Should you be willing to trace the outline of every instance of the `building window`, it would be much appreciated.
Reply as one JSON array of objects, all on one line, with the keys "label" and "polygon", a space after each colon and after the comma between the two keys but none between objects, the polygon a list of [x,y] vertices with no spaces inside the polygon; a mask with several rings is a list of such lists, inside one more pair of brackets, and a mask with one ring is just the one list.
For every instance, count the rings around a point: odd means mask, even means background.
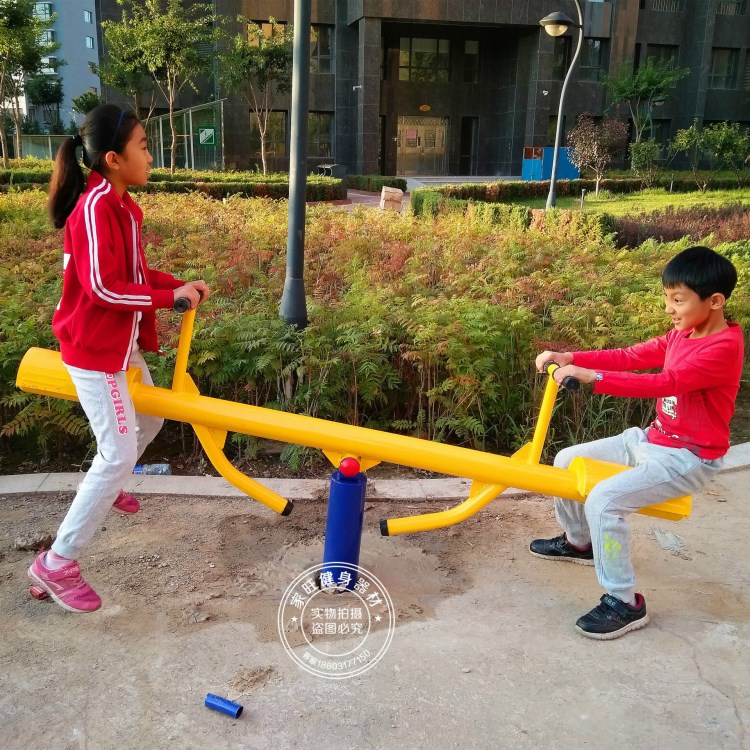
[{"label": "building window", "polygon": [[262,38],[269,39],[273,36],[278,37],[283,37],[286,33],[286,24],[281,22],[273,23],[259,21],[248,25],[248,44],[252,46],[259,46],[259,39],[257,34],[256,27],[259,27],[261,31],[260,35]]},{"label": "building window", "polygon": [[609,40],[597,38],[585,38],[582,45],[580,68],[580,78],[584,80],[598,81],[601,73],[606,72],[608,68],[609,52]]},{"label": "building window", "polygon": [[87,23],[93,23],[93,14],[92,12],[88,10],[84,10],[84,22]]},{"label": "building window", "polygon": [[310,41],[310,73],[333,73],[332,58],[333,26],[312,25]]},{"label": "building window", "polygon": [[48,2],[38,2],[34,4],[34,8],[33,13],[36,18],[43,20],[50,20],[53,14],[52,3]]},{"label": "building window", "polygon": [[684,11],[684,0],[651,0],[651,10],[655,11],[674,12],[679,12]]},{"label": "building window", "polygon": [[56,74],[58,66],[58,61],[57,57],[53,56],[43,57],[41,63],[42,61],[41,72],[43,74]]},{"label": "building window", "polygon": [[709,88],[720,89],[732,89],[736,87],[737,83],[737,78],[739,54],[739,49],[719,48],[713,48],[712,55],[711,72],[709,78]]},{"label": "building window", "polygon": [[464,46],[464,83],[477,83],[479,80],[479,41],[465,41]]},{"label": "building window", "polygon": [[671,120],[667,119],[653,119],[653,132],[650,137],[654,140],[663,148],[667,147],[672,137],[671,128]]},{"label": "building window", "polygon": [[449,56],[450,48],[449,41],[445,39],[407,38],[401,37],[400,42],[399,69],[399,80],[403,81],[432,82],[449,82]]},{"label": "building window", "polygon": [[333,155],[333,128],[334,118],[333,113],[317,112],[310,112],[308,116],[308,155],[312,157],[320,157],[331,158]]},{"label": "building window", "polygon": [[86,36],[85,39],[86,48],[89,49],[94,49],[94,38],[90,36]]},{"label": "building window", "polygon": [[647,58],[656,60],[661,63],[670,63],[674,66],[678,65],[679,53],[679,46],[675,45],[670,45],[648,44],[647,49]]},{"label": "building window", "polygon": [[[556,114],[549,117],[547,133],[547,145],[554,146],[556,138],[558,118]],[[562,121],[561,137],[560,144],[566,144],[566,118],[564,114]]]},{"label": "building window", "polygon": [[[274,111],[269,114],[265,143],[267,157],[286,157],[286,111]],[[257,116],[251,112],[250,119],[250,150],[257,158],[261,158],[261,147]]]},{"label": "building window", "polygon": [[571,37],[565,36],[563,37],[554,37],[554,44],[551,75],[552,80],[564,80],[570,64],[571,54]]},{"label": "building window", "polygon": [[42,31],[39,38],[40,38],[41,43],[47,45],[55,43],[55,31],[52,29],[47,29]]},{"label": "building window", "polygon": [[717,15],[744,15],[746,12],[746,0],[719,0],[717,7]]},{"label": "building window", "polygon": [[744,71],[743,78],[743,87],[746,91],[750,90],[750,53],[746,54]]}]

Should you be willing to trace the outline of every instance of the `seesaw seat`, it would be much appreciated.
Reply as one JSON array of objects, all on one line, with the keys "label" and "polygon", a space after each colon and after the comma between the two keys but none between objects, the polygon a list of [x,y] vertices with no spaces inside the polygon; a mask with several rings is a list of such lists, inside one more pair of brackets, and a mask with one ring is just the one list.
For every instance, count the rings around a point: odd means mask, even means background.
[{"label": "seesaw seat", "polygon": [[[575,475],[577,480],[579,493],[585,498],[597,483],[617,474],[628,470],[632,467],[579,456],[573,459],[568,467]],[[643,508],[636,512],[646,515],[653,516],[675,521],[682,520],[690,515],[692,504],[692,495],[687,495],[670,499],[658,504]]]}]

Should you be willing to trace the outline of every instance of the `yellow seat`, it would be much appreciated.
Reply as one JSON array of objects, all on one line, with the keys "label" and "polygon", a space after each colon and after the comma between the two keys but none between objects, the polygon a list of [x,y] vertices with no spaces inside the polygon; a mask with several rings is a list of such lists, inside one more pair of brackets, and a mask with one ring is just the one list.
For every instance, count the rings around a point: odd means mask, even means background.
[{"label": "yellow seat", "polygon": [[[597,483],[621,472],[629,470],[631,467],[579,456],[573,459],[568,468],[576,475],[579,493],[585,498]],[[658,504],[642,508],[637,512],[646,515],[677,521],[689,516],[692,508],[692,495],[687,495],[670,499]]]}]

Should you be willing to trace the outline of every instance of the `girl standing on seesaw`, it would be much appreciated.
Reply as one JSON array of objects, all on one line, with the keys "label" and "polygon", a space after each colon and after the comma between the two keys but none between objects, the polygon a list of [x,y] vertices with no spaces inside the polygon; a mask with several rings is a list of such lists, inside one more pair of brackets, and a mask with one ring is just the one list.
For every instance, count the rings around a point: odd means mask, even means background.
[{"label": "girl standing on seesaw", "polygon": [[[160,430],[163,419],[135,413],[125,377],[128,367],[139,367],[144,385],[154,384],[140,350],[158,351],[155,309],[172,307],[177,298],[188,298],[193,309],[211,293],[203,280],[184,283],[169,274],[148,269],[141,242],[142,211],[126,191],[129,186],[145,186],[152,162],[144,129],[136,115],[106,103],[89,112],[78,134],[66,140],[58,151],[49,191],[48,212],[55,228],[65,227],[62,297],[52,319],[53,330],[60,342],[61,355],[97,442],[97,453],[60,527],[51,550],[39,554],[28,571],[29,577],[62,607],[71,612],[91,612],[101,607],[101,599],[82,577],[77,560],[110,509],[125,514],[137,513],[141,504],[122,490],[140,455]],[[87,180],[76,156],[80,147],[83,163],[90,171]]]}]

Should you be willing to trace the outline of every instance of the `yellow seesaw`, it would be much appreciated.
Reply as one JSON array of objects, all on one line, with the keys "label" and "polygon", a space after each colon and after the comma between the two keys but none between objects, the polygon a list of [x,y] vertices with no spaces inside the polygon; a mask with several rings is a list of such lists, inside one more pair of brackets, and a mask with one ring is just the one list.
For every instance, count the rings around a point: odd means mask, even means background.
[{"label": "yellow seesaw", "polygon": [[[539,464],[558,388],[551,374],[557,366],[552,363],[532,440],[509,457],[390,433],[203,396],[187,372],[187,366],[196,310],[189,310],[183,317],[171,389],[142,385],[140,369],[132,368],[127,373],[129,390],[137,412],[191,424],[214,467],[230,484],[282,515],[288,515],[294,506],[291,502],[238,471],[225,456],[223,449],[227,433],[233,432],[321,449],[336,468],[345,457],[357,458],[363,472],[383,461],[473,480],[467,500],[447,510],[380,521],[380,530],[384,536],[436,529],[456,524],[475,514],[508,487],[584,502],[590,491],[598,482],[631,467],[578,457],[565,469]],[[77,401],[75,389],[58,352],[32,348],[23,357],[17,376],[17,387],[26,392]],[[644,514],[674,520],[687,517],[691,509],[692,496],[682,496],[637,511]]]}]

